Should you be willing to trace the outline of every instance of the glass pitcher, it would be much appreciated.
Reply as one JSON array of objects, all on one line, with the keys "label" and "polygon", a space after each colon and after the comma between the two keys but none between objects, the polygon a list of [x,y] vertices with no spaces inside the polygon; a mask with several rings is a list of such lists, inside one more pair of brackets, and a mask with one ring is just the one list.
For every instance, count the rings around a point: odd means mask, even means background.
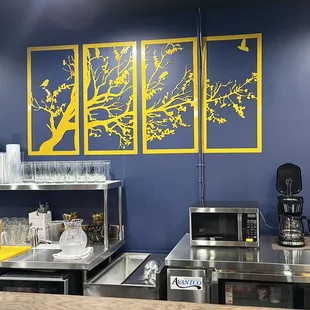
[{"label": "glass pitcher", "polygon": [[61,248],[64,254],[69,255],[79,255],[84,254],[87,243],[87,236],[85,232],[84,232],[82,228],[82,224],[83,220],[81,219],[73,219],[69,221],[68,220],[64,221],[65,230],[61,235],[59,242]]},{"label": "glass pitcher", "polygon": [[279,228],[279,237],[283,239],[291,241],[296,241],[301,240],[303,239],[304,229],[303,231],[302,217],[300,216],[286,215],[282,215],[280,219]]}]

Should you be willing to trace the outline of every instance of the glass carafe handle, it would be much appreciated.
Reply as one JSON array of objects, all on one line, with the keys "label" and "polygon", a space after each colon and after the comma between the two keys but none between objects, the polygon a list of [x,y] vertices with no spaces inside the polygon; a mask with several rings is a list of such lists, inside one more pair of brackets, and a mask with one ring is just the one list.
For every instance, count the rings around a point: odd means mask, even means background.
[{"label": "glass carafe handle", "polygon": [[304,235],[310,236],[310,217],[308,216],[303,216],[302,215],[301,220],[307,220],[308,227],[308,231],[306,234],[305,232],[303,224],[303,223],[302,221],[303,231]]}]

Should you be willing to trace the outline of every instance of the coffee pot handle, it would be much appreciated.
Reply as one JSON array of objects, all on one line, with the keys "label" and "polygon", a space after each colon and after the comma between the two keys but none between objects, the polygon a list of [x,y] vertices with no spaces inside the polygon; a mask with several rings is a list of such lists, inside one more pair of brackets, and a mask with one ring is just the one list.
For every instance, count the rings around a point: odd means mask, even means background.
[{"label": "coffee pot handle", "polygon": [[[304,231],[304,235],[310,235],[310,217],[308,216],[302,216],[301,219],[303,220],[307,220],[308,226],[308,233],[305,233]],[[304,230],[304,225],[303,227],[303,232]],[[303,221],[302,224],[303,226]]]}]

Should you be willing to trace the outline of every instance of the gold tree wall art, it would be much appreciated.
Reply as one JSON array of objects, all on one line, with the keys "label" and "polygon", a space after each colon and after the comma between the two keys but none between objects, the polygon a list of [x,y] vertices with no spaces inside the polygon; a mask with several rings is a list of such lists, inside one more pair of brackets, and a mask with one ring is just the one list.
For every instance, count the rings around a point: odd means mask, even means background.
[{"label": "gold tree wall art", "polygon": [[46,155],[79,155],[79,121],[78,110],[79,106],[78,71],[78,45],[71,45],[69,46],[60,46],[30,47],[27,51],[28,115],[28,154],[41,156]]},{"label": "gold tree wall art", "polygon": [[262,34],[247,34],[245,35],[239,35],[206,37],[204,41],[204,54],[203,113],[202,123],[203,139],[203,148],[205,153],[257,153],[262,152]]},{"label": "gold tree wall art", "polygon": [[196,38],[181,38],[178,39],[142,41],[141,54],[142,52],[142,76],[143,144],[143,153],[147,154],[182,153],[193,153],[198,151],[198,140],[197,71],[197,43]]},{"label": "gold tree wall art", "polygon": [[111,155],[124,154],[137,154],[138,150],[137,143],[137,84],[136,61],[136,42],[122,42],[120,43],[94,44],[87,44],[83,46],[83,71],[84,93],[84,151],[85,155],[92,155],[107,154]]},{"label": "gold tree wall art", "polygon": [[253,72],[251,76],[247,78],[243,82],[238,84],[237,80],[231,81],[230,79],[227,83],[217,82],[213,85],[208,78],[205,83],[206,93],[206,103],[205,110],[206,108],[207,121],[219,124],[223,124],[227,122],[227,118],[221,116],[220,112],[216,113],[217,109],[223,109],[232,108],[237,114],[240,118],[245,118],[245,114],[246,106],[244,103],[246,101],[253,100],[257,100],[257,97],[254,92],[249,91],[248,87],[252,83],[257,83],[257,73]]}]

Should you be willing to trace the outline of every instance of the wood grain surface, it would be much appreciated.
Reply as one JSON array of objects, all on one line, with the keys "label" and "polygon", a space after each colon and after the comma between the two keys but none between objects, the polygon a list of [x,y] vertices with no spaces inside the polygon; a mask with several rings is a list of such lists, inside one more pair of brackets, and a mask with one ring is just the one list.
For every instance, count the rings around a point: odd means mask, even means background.
[{"label": "wood grain surface", "polygon": [[217,305],[203,304],[184,303],[161,301],[155,301],[138,299],[107,298],[103,297],[99,298],[92,297],[60,295],[31,294],[25,293],[18,293],[0,292],[0,309],[7,310],[100,310],[118,310],[122,309],[127,310],[239,310],[243,309],[252,310],[266,310],[266,308]]}]

